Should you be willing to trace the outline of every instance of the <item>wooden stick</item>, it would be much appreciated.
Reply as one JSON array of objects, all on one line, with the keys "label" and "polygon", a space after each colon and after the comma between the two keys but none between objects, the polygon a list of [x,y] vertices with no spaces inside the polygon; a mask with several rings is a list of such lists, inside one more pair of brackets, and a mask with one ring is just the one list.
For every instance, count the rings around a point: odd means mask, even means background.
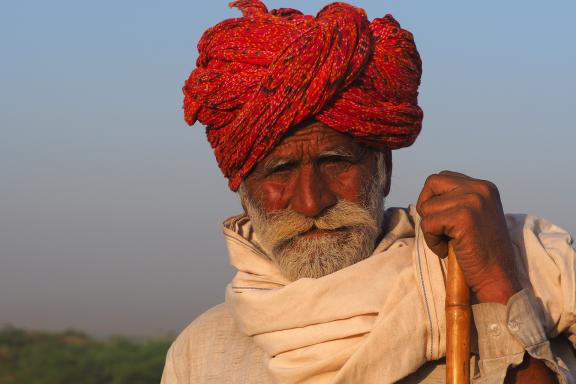
[{"label": "wooden stick", "polygon": [[471,312],[469,300],[469,291],[462,270],[459,265],[452,246],[449,242],[448,259],[448,271],[445,308],[446,316],[447,333],[446,338],[446,384],[468,384],[470,375],[470,330]]}]

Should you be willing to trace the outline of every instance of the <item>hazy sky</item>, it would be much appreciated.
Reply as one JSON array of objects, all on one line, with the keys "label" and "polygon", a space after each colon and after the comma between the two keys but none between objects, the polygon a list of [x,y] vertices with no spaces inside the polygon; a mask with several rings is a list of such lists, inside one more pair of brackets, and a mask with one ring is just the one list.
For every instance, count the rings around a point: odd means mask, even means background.
[{"label": "hazy sky", "polygon": [[[196,44],[203,30],[221,20],[240,15],[237,10],[227,8],[227,1],[196,2],[192,1],[54,1],[12,1],[0,7],[0,270],[0,322],[41,329],[81,328],[100,335],[113,333],[148,334],[180,329],[201,312],[224,299],[224,288],[233,272],[227,261],[220,225],[223,219],[239,212],[239,205],[217,167],[201,126],[187,127],[183,121],[181,86],[193,67],[197,53]],[[405,206],[414,202],[427,175],[447,168],[494,181],[499,186],[506,211],[538,213],[576,234],[576,181],[574,144],[576,137],[576,50],[575,3],[571,1],[357,1],[353,3],[366,9],[371,19],[391,12],[402,25],[414,33],[424,66],[420,101],[425,113],[423,132],[414,147],[395,152],[392,191],[387,205]],[[326,2],[310,1],[266,1],[270,9],[290,6],[315,14]]]}]

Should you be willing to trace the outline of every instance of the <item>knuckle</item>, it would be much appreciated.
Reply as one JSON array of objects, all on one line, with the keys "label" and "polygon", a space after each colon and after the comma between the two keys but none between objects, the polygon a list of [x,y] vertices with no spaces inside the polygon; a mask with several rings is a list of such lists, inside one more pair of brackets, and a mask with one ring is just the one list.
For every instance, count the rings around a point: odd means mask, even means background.
[{"label": "knuckle", "polygon": [[427,216],[429,214],[430,208],[429,210],[430,204],[429,206],[428,201],[425,201],[420,204],[417,210],[418,210],[418,212],[423,218]]},{"label": "knuckle", "polygon": [[478,184],[478,189],[483,195],[488,196],[498,196],[499,192],[497,187],[493,182],[485,180],[481,180]]},{"label": "knuckle", "polygon": [[468,206],[462,206],[457,212],[457,218],[459,222],[460,225],[466,225],[472,222],[473,222],[474,217],[475,215],[475,211],[472,207]]},{"label": "knuckle", "polygon": [[434,219],[430,217],[426,217],[428,218],[423,218],[420,223],[421,231],[422,229],[423,233],[427,235],[434,234],[437,230],[438,225]]},{"label": "knuckle", "polygon": [[485,199],[483,196],[478,193],[471,193],[467,195],[467,202],[469,206],[478,210],[482,210],[484,208],[485,204]]},{"label": "knuckle", "polygon": [[429,185],[435,181],[438,177],[438,175],[436,174],[431,174],[426,178],[425,185]]}]

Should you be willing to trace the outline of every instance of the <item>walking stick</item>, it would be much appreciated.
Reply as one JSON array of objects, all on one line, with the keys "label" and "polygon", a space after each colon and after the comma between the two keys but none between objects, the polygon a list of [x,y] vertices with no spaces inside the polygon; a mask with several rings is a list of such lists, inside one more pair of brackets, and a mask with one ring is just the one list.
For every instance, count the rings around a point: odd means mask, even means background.
[{"label": "walking stick", "polygon": [[446,384],[469,384],[470,370],[469,364],[470,360],[470,330],[471,312],[469,300],[469,289],[466,284],[463,272],[458,263],[452,244],[449,243],[448,250],[448,271],[445,308],[446,316],[447,333],[446,338]]}]

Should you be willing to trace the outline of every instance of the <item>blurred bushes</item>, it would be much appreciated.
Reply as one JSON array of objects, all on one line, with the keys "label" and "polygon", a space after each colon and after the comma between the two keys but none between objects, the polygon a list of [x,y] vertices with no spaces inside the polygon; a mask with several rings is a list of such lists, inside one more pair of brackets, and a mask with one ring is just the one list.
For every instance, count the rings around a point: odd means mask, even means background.
[{"label": "blurred bushes", "polygon": [[141,340],[122,337],[115,337],[100,341],[78,331],[69,331],[54,333],[25,331],[14,327],[0,328],[0,384],[149,384],[159,384],[166,353],[172,341],[172,336],[159,339]]}]

